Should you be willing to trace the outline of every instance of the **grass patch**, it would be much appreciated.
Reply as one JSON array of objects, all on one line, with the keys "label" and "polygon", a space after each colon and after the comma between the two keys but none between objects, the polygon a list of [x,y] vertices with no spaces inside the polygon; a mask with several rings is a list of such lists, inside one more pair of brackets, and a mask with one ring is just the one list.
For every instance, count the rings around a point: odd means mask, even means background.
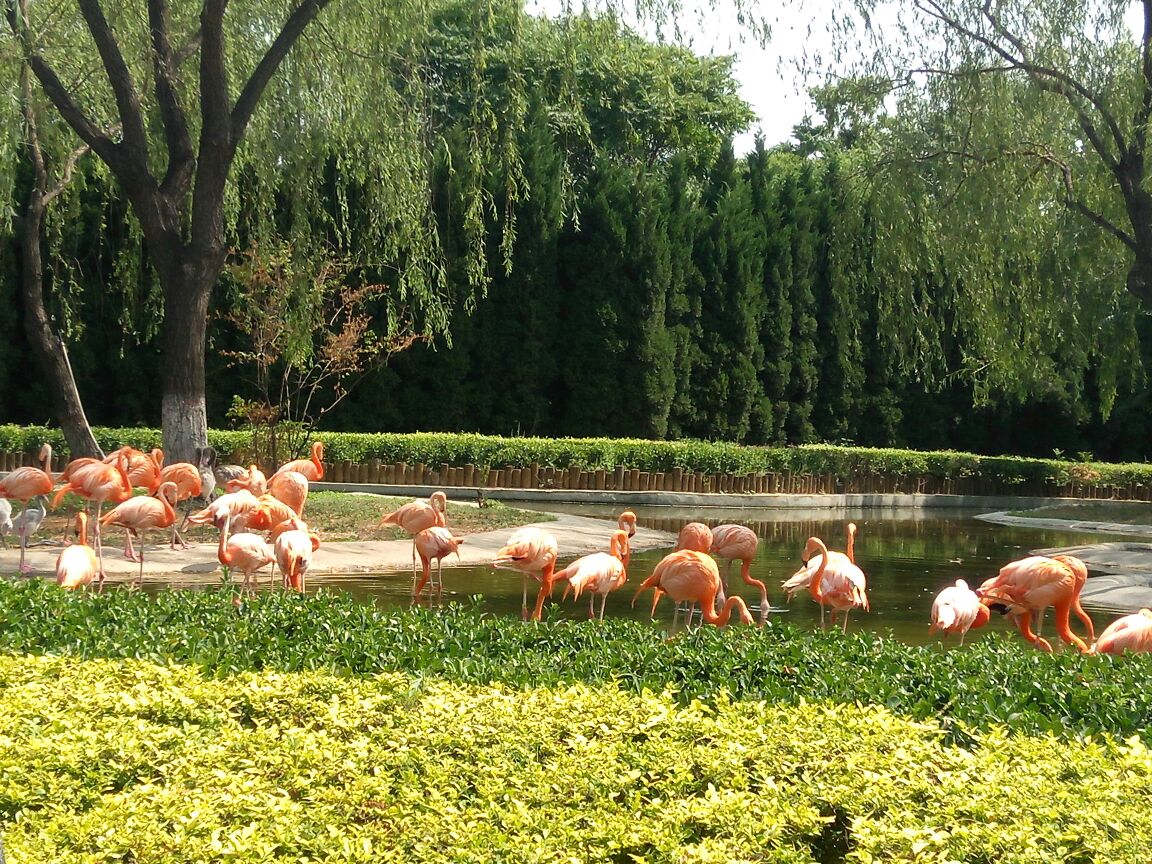
[{"label": "grass patch", "polygon": [[1010,515],[1029,518],[1038,518],[1115,523],[1119,524],[1152,526],[1152,503],[1132,501],[1091,501],[1077,504],[1056,504],[1029,510],[1010,511]]},{"label": "grass patch", "polygon": [[[379,526],[381,517],[414,499],[327,491],[310,492],[304,511],[304,518],[325,542],[408,539],[409,535],[395,525]],[[448,502],[447,525],[458,535],[474,534],[537,522],[553,521],[555,517],[549,514],[509,507],[497,501],[487,500],[484,507]],[[55,511],[51,510],[39,536],[61,535],[72,526],[74,516],[85,504],[78,496],[69,494]],[[189,525],[182,535],[190,541],[215,542],[220,534],[213,527]]]}]

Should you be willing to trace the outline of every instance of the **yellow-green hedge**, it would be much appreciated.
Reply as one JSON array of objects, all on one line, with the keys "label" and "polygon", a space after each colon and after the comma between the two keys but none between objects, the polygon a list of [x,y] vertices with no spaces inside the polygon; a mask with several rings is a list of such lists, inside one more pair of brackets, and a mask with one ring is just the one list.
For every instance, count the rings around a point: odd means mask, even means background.
[{"label": "yellow-green hedge", "polygon": [[[510,466],[526,467],[534,463],[547,467],[611,470],[617,466],[652,472],[665,472],[678,468],[693,472],[741,474],[780,472],[836,476],[843,479],[869,473],[905,478],[954,479],[976,478],[1009,486],[1027,483],[1078,484],[1106,486],[1149,485],[1152,481],[1152,467],[1144,463],[1117,464],[1003,456],[995,457],[952,451],[926,451],[823,445],[784,447],[745,446],[721,442],[624,439],[569,439],[509,438],[468,433],[358,433],[319,432],[314,437],[325,441],[327,461],[360,463],[379,458],[385,465],[400,462],[458,466],[473,464],[483,469]],[[67,447],[58,428],[0,425],[0,452],[35,452],[45,440],[64,453]],[[127,443],[143,450],[161,446],[161,430],[150,428],[94,428],[96,439],[107,451]],[[250,432],[209,430],[209,441],[226,458],[246,459],[253,440]]]},{"label": "yellow-green hedge", "polygon": [[12,862],[195,864],[211,862],[346,862],[578,861],[1141,862],[1152,861],[1152,754],[1140,743],[978,733],[970,750],[944,745],[939,725],[908,721],[877,707],[735,703],[678,706],[667,696],[628,694],[612,686],[530,690],[464,686],[394,674],[354,680],[316,673],[263,673],[208,680],[191,666],[0,656],[0,827]]}]

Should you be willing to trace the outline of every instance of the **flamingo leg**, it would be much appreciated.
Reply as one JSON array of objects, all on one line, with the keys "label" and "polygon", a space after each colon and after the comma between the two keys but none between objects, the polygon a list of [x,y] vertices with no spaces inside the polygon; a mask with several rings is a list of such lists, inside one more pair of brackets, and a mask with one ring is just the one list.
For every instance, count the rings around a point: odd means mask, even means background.
[{"label": "flamingo leg", "polygon": [[100,520],[103,501],[98,501],[97,504],[94,526],[95,543],[99,564],[99,579],[101,591],[105,577],[105,573],[102,554],[103,550],[102,545],[101,524]]},{"label": "flamingo leg", "polygon": [[[134,587],[137,589],[142,588],[143,580],[144,552],[144,543],[142,539],[140,540],[139,563],[139,567],[138,578]],[[128,532],[129,542],[132,534],[136,532],[129,528]]]},{"label": "flamingo leg", "polygon": [[[22,525],[19,531],[20,547],[19,573],[23,575],[29,573],[31,569],[30,565],[26,564],[25,558],[27,543],[26,529]],[[24,509],[26,510],[28,506],[26,502]]]},{"label": "flamingo leg", "polygon": [[522,574],[522,619],[527,621],[528,615],[527,599],[528,585],[528,578],[527,574]]}]

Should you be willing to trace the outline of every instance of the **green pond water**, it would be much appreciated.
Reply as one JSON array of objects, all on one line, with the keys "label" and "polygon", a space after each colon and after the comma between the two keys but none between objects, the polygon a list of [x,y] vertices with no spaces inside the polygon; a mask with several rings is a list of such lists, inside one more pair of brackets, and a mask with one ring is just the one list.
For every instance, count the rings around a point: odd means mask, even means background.
[{"label": "green pond water", "polygon": [[[927,633],[932,599],[941,589],[963,578],[974,588],[1008,562],[1038,549],[1126,539],[1120,536],[998,525],[975,519],[976,512],[892,510],[818,511],[633,507],[641,526],[674,532],[691,520],[713,525],[732,521],[752,527],[761,539],[751,574],[765,582],[773,608],[769,621],[785,621],[803,627],[820,627],[819,608],[806,596],[798,596],[787,606],[779,585],[797,570],[806,538],[819,535],[831,549],[843,551],[848,520],[857,523],[856,560],[867,576],[871,611],[851,613],[849,631],[864,628],[887,634],[913,645],[940,639]],[[482,567],[445,567],[443,603],[476,602],[484,611],[520,617],[522,579],[517,573]],[[309,578],[310,590],[342,590],[383,606],[411,604],[411,577],[396,573],[329,579],[319,575]],[[670,548],[633,554],[627,584],[608,598],[606,615],[649,620],[650,591],[632,609],[631,596]],[[605,519],[605,548],[620,506],[553,505],[548,509]],[[587,619],[587,601],[560,603],[560,589],[546,609],[547,618]],[[733,564],[729,586],[752,605],[760,600],[756,589],[741,582],[737,564]],[[987,628],[969,633],[968,644],[992,633],[1012,629],[1006,620],[996,616]],[[662,600],[654,626],[671,627],[673,610],[670,600]],[[1085,605],[1099,631],[1118,615]],[[1050,614],[1043,627],[1044,634],[1053,635]],[[576,556],[561,557],[561,566]]]}]

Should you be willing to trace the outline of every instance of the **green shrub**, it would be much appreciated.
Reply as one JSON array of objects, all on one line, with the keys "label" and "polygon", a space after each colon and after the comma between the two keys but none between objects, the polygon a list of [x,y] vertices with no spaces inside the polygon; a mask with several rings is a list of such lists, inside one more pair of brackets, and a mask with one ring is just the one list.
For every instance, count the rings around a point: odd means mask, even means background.
[{"label": "green shrub", "polygon": [[1152,758],[1142,743],[1011,735],[999,729],[975,735],[965,747],[945,743],[938,724],[908,721],[878,706],[776,705],[752,702],[679,703],[664,695],[630,693],[612,684],[524,689],[462,685],[396,673],[355,680],[318,673],[257,673],[212,680],[185,666],[0,657],[0,742],[0,824],[12,860],[54,864],[250,862],[725,861],[820,862],[1071,861],[1145,862],[1152,859]]},{"label": "green shrub", "polygon": [[[949,451],[925,452],[875,448],[810,445],[791,447],[761,447],[699,441],[657,441],[633,439],[564,439],[506,438],[468,433],[354,433],[320,432],[312,437],[325,441],[326,461],[360,463],[376,458],[387,464],[402,462],[433,466],[474,464],[482,470],[506,466],[523,467],[536,463],[544,467],[612,470],[617,466],[651,472],[665,472],[680,468],[690,472],[745,474],[769,472],[827,475],[845,479],[864,474],[884,475],[902,478],[964,479],[977,478],[1011,486],[1024,484],[1142,486],[1152,482],[1152,467],[1142,463],[1121,464],[1089,463],[1018,457],[991,457]],[[0,425],[0,452],[35,453],[46,440],[62,453],[67,451],[62,434],[53,428]],[[145,449],[161,446],[160,430],[143,428],[97,428],[93,431],[105,451],[126,444]],[[250,458],[251,438],[248,432],[209,430],[209,441],[225,458],[243,462]]]},{"label": "green shrub", "polygon": [[985,640],[961,650],[909,646],[872,633],[820,633],[772,623],[765,630],[704,628],[666,641],[656,626],[619,619],[596,624],[566,621],[527,625],[455,604],[442,611],[380,609],[337,593],[303,597],[271,592],[235,608],[230,592],[164,592],[156,596],[116,591],[94,596],[68,594],[47,583],[0,583],[0,652],[59,653],[82,658],[138,658],[199,664],[214,675],[269,669],[285,671],[325,670],[359,676],[391,671],[438,675],[461,683],[547,686],[614,681],[632,692],[673,690],[684,704],[728,691],[736,699],[760,699],[793,704],[808,700],[881,705],[913,718],[937,720],[949,728],[991,728],[999,724],[1028,733],[1141,735],[1152,744],[1152,690],[1145,685],[1152,672],[1152,657],[1082,657],[1071,652],[1049,655],[1032,650],[1012,636]]}]

